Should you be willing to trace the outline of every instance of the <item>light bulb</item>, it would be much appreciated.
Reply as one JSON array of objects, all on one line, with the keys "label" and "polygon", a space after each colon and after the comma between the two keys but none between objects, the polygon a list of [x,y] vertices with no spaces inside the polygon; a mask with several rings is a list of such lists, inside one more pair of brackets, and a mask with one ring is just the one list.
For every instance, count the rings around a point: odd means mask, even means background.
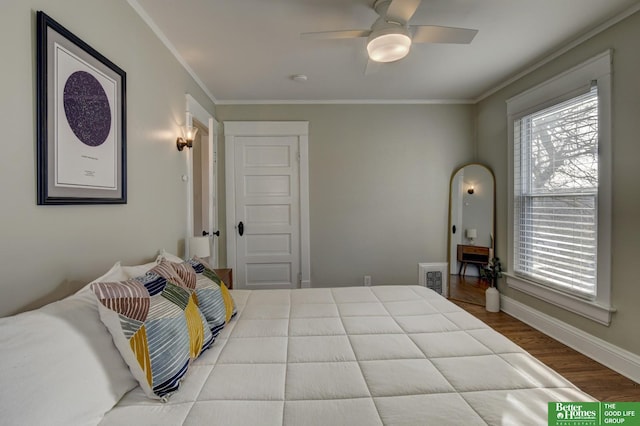
[{"label": "light bulb", "polygon": [[383,63],[396,61],[405,57],[409,52],[411,44],[411,40],[406,34],[391,33],[380,35],[371,39],[367,45],[367,49],[370,59],[377,62],[383,62]]}]

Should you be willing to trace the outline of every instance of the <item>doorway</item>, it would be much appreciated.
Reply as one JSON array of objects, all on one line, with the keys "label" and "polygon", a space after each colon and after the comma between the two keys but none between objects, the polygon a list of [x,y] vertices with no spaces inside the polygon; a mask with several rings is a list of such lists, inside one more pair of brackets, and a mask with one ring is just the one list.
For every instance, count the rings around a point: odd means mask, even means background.
[{"label": "doorway", "polygon": [[[187,227],[186,242],[190,237],[203,237],[203,232],[209,235],[210,255],[206,260],[211,266],[218,267],[218,241],[219,231],[218,227],[217,196],[217,132],[218,124],[211,114],[207,111],[191,96],[187,94],[186,99],[187,123],[199,128],[191,149],[187,152],[188,182]],[[188,249],[189,245],[185,244],[186,256],[190,256]]]},{"label": "doorway", "polygon": [[224,122],[225,144],[226,192],[227,212],[227,248],[228,266],[234,269],[234,288],[265,289],[310,287],[308,168],[308,122]]}]

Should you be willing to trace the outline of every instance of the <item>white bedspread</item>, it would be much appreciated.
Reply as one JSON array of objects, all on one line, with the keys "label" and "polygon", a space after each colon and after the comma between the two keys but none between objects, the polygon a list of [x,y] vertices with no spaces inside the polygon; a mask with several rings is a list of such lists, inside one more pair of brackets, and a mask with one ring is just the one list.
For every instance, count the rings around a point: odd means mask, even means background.
[{"label": "white bedspread", "polygon": [[128,393],[103,420],[104,425],[351,425],[547,425],[547,403],[553,401],[594,401],[589,396],[482,322],[432,291],[420,286],[375,286],[346,288],[252,291],[235,289],[232,293],[238,307],[238,315],[223,331],[211,349],[193,364],[179,392],[165,404],[147,399],[139,387]]}]

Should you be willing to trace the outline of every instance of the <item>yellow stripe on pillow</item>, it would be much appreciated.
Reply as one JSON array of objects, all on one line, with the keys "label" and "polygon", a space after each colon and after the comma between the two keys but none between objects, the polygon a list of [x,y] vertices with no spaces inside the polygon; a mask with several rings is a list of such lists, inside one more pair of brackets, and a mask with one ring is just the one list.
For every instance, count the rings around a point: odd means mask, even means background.
[{"label": "yellow stripe on pillow", "polygon": [[220,287],[226,311],[226,323],[228,323],[232,317],[235,309],[234,301],[229,291],[224,282],[220,281]]},{"label": "yellow stripe on pillow", "polygon": [[203,322],[200,316],[201,315],[196,302],[194,293],[192,294],[185,309],[185,314],[187,322],[187,327],[190,339],[189,338],[190,346],[190,355],[193,360],[199,356],[204,344],[204,333]]},{"label": "yellow stripe on pillow", "polygon": [[148,384],[152,386],[152,373],[149,349],[147,345],[146,327],[143,325],[134,333],[129,342],[133,353],[134,353],[143,372],[145,372]]}]

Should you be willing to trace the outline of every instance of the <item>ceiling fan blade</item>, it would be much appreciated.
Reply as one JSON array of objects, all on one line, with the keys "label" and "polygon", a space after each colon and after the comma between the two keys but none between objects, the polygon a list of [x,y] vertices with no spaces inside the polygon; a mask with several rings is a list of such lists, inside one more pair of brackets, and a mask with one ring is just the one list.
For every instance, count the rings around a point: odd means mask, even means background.
[{"label": "ceiling fan blade", "polygon": [[371,32],[371,30],[342,30],[338,31],[334,31],[312,32],[301,33],[301,39],[314,40],[337,39],[345,39],[352,38],[367,37]]},{"label": "ceiling fan blade", "polygon": [[427,26],[410,26],[410,28],[416,28],[412,40],[414,43],[442,43],[465,44],[470,44],[478,32],[478,30],[472,29],[448,27],[425,25]]},{"label": "ceiling fan blade", "polygon": [[406,24],[414,14],[421,2],[421,0],[392,0],[387,10],[386,17],[387,20],[401,23]]}]

